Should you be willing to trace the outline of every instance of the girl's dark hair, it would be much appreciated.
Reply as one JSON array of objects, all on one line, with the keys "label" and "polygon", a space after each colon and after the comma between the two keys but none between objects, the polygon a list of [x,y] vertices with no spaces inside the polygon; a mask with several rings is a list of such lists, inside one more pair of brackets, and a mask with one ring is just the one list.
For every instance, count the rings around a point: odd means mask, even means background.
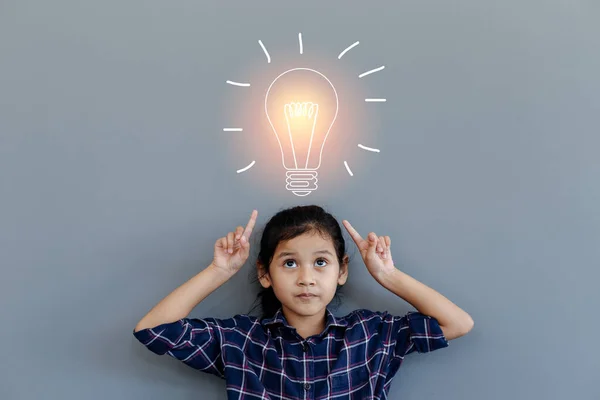
[{"label": "girl's dark hair", "polygon": [[[346,252],[345,241],[340,225],[333,215],[325,211],[322,207],[315,205],[307,205],[303,206],[296,206],[280,211],[269,220],[264,228],[260,243],[260,249],[257,258],[257,263],[263,266],[265,274],[269,272],[269,267],[274,255],[276,248],[280,242],[290,240],[305,233],[315,232],[332,240],[335,251],[339,264],[343,264]],[[261,288],[251,312],[260,305],[262,312],[261,319],[270,318],[276,313],[281,306],[281,302],[277,299],[271,285],[268,289]],[[340,285],[338,285],[335,298],[339,304]],[[258,275],[254,281],[258,282]]]}]

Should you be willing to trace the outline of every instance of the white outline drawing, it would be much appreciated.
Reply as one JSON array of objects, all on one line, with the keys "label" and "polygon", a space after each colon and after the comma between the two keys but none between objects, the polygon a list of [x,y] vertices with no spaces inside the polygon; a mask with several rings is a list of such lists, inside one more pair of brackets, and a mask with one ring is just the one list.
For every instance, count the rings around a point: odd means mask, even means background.
[{"label": "white outline drawing", "polygon": [[358,144],[358,147],[365,150],[373,152],[375,152],[379,153],[381,151],[378,149],[367,147],[361,144]]},{"label": "white outline drawing", "polygon": [[[337,92],[331,81],[320,72],[310,68],[292,68],[278,75],[268,87],[265,98],[265,112],[268,120],[276,136],[282,154],[282,164],[286,172],[286,189],[298,196],[306,196],[318,188],[317,171],[320,168],[324,147],[330,132],[337,118],[339,106],[339,100]],[[325,124],[326,128],[320,128],[322,134],[327,129],[318,152],[319,156],[317,166],[312,165],[308,169],[309,161],[316,160],[316,151],[312,148],[319,115],[319,104],[315,102],[291,102],[285,103],[280,111],[270,110],[275,113],[283,112],[285,117],[285,125],[277,131],[269,113],[269,95],[273,86],[283,75],[294,71],[308,71],[316,74],[325,79],[331,88],[335,97],[335,112],[330,124],[328,112],[324,114],[328,117]],[[294,136],[291,132],[301,129],[306,135],[310,132],[306,162],[299,167],[294,144]],[[284,149],[280,138],[282,134],[289,140],[293,161],[293,167],[289,168],[285,165],[286,159]],[[359,74],[358,79],[362,78],[385,69],[384,65]],[[227,84],[240,87],[250,87],[251,83],[226,80]],[[271,57],[262,40],[257,40],[267,59],[267,63],[271,63]],[[336,58],[340,59],[349,51],[361,43],[356,41],[341,52]],[[370,103],[380,103],[387,102],[387,98],[365,98],[364,101]],[[358,148],[371,152],[380,153],[379,149],[358,144]],[[302,33],[298,32],[299,53],[304,54]],[[257,161],[253,160],[249,165],[235,171],[239,174],[248,170],[254,166]],[[244,128],[222,128],[226,132],[242,132]],[[344,159],[343,163],[349,175],[355,176],[347,163]],[[302,120],[299,125],[294,124],[294,119]]]},{"label": "white outline drawing", "polygon": [[359,44],[359,41],[357,41],[351,45],[344,50],[338,55],[338,59],[341,59],[343,55],[351,49]]},{"label": "white outline drawing", "polygon": [[255,162],[255,160],[253,160],[249,165],[243,168],[236,171],[238,174],[245,171],[249,169],[253,166],[254,166]]},{"label": "white outline drawing", "polygon": [[225,82],[231,85],[245,87],[249,87],[250,85],[250,83],[244,83],[236,82],[228,80]]},{"label": "white outline drawing", "polygon": [[347,162],[345,161],[344,160],[344,164],[346,168],[346,169],[350,176],[353,176],[353,174],[349,167]]},{"label": "white outline drawing", "polygon": [[[313,69],[307,68],[293,68],[282,73],[273,80],[268,89],[265,98],[265,113],[270,124],[275,134],[281,150],[282,162],[283,166],[286,170],[286,188],[298,196],[306,196],[318,188],[317,171],[320,166],[322,157],[323,149],[330,131],[337,117],[339,105],[339,101],[337,91],[331,82],[325,75]],[[278,132],[273,123],[269,114],[269,94],[274,84],[283,76],[294,71],[309,71],[317,74],[326,80],[333,91],[336,100],[334,117],[328,127],[319,152],[318,165],[313,168],[308,168],[308,162],[311,153],[314,131],[318,113],[318,104],[314,107],[316,103],[289,103],[284,106],[284,112],[288,129],[287,135],[289,135],[295,168],[288,168],[285,164],[285,159],[284,150],[279,136],[285,132]],[[291,130],[288,117],[288,111],[292,110],[292,104],[299,105],[301,112],[294,109],[294,113],[300,113],[304,116],[308,117],[311,109],[315,115],[310,114],[313,119],[312,130],[309,142],[309,148],[307,161],[303,168],[298,168],[298,163],[293,143]]]},{"label": "white outline drawing", "polygon": [[270,63],[271,61],[270,55],[269,54],[267,50],[261,40],[258,40],[258,42],[262,48],[267,58],[267,62]]},{"label": "white outline drawing", "polygon": [[382,70],[386,67],[384,66],[382,66],[377,68],[364,72],[357,77],[361,78],[363,77]]}]

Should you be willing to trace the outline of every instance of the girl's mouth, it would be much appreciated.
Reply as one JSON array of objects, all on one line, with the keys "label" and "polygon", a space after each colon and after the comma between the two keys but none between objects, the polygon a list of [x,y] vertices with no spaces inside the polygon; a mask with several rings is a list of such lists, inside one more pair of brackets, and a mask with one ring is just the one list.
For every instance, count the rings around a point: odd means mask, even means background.
[{"label": "girl's mouth", "polygon": [[314,294],[310,293],[302,293],[304,294],[297,295],[297,297],[304,298],[308,298],[317,297]]}]

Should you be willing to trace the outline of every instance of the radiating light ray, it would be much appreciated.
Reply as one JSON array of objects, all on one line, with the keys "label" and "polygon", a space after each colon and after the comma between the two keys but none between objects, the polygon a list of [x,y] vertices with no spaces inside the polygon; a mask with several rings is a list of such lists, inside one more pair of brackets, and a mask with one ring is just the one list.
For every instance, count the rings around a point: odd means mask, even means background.
[{"label": "radiating light ray", "polygon": [[227,79],[226,83],[232,85],[236,86],[249,87],[250,85],[250,83],[244,83],[236,82],[228,80]]},{"label": "radiating light ray", "polygon": [[270,63],[271,61],[270,55],[269,54],[267,50],[261,40],[258,40],[258,42],[262,48],[267,58],[267,62]]},{"label": "radiating light ray", "polygon": [[344,50],[338,55],[338,59],[341,59],[344,54],[351,49],[359,44],[359,41],[357,41],[351,45]]},{"label": "radiating light ray", "polygon": [[300,54],[303,54],[303,49],[302,34],[300,33],[298,34],[299,42],[299,48]]},{"label": "radiating light ray", "polygon": [[353,176],[353,174],[349,167],[347,162],[345,160],[344,163],[345,167],[348,172],[350,176]]},{"label": "radiating light ray", "polygon": [[385,66],[381,66],[381,67],[376,68],[365,72],[359,75],[359,78],[361,78],[363,77],[382,70],[386,67]]},{"label": "radiating light ray", "polygon": [[378,149],[367,147],[361,144],[358,144],[358,147],[365,150],[373,152],[375,152],[379,153],[381,151]]},{"label": "radiating light ray", "polygon": [[367,98],[366,97],[365,102],[386,102],[386,99],[382,98]]},{"label": "radiating light ray", "polygon": [[252,161],[249,165],[243,168],[236,171],[238,174],[245,171],[249,169],[253,166],[254,166],[255,162],[256,161]]},{"label": "radiating light ray", "polygon": [[230,132],[239,132],[243,131],[243,128],[223,128],[223,131]]}]

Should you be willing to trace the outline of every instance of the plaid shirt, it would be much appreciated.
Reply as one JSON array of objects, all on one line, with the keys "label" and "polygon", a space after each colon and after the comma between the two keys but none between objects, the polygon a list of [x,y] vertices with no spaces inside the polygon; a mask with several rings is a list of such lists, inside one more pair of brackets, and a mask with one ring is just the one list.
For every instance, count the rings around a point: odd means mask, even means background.
[{"label": "plaid shirt", "polygon": [[273,318],[261,320],[247,315],[239,315],[226,319],[185,319],[134,332],[134,336],[151,351],[160,355],[167,354],[196,369],[219,376],[226,380],[228,399],[386,399],[392,379],[403,362],[405,355],[415,351],[422,353],[449,346],[436,319],[417,312],[410,312],[400,318],[387,313],[358,310],[338,319],[327,309],[326,326],[322,333],[304,339],[297,334],[295,329],[288,325],[280,309]]}]

